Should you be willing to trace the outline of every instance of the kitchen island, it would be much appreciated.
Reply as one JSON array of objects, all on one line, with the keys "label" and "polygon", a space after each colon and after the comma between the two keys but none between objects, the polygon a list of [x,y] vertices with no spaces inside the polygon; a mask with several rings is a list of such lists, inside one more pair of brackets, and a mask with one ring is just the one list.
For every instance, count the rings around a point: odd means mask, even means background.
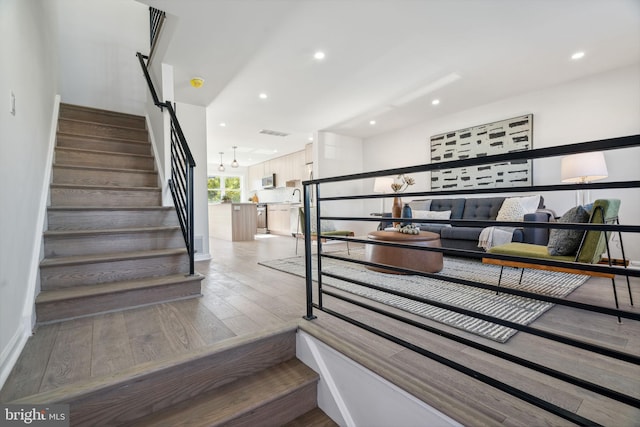
[{"label": "kitchen island", "polygon": [[245,241],[254,240],[257,229],[257,205],[254,203],[221,203],[209,205],[209,233],[211,237],[231,241]]}]

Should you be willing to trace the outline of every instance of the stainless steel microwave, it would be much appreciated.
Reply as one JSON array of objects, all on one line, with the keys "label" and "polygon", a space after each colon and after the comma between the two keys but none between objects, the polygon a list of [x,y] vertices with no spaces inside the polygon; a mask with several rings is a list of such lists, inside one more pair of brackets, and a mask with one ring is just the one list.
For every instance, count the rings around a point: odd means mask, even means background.
[{"label": "stainless steel microwave", "polygon": [[262,188],[265,189],[275,188],[275,174],[272,174],[262,178],[261,185],[262,183]]}]

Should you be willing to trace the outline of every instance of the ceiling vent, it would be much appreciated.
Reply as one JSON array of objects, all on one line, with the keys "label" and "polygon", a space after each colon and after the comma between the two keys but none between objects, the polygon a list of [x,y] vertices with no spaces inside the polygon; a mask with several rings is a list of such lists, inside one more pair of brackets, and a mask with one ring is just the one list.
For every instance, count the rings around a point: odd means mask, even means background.
[{"label": "ceiling vent", "polygon": [[258,132],[261,134],[269,135],[274,136],[285,137],[289,135],[290,134],[282,132],[266,129],[262,129]]}]

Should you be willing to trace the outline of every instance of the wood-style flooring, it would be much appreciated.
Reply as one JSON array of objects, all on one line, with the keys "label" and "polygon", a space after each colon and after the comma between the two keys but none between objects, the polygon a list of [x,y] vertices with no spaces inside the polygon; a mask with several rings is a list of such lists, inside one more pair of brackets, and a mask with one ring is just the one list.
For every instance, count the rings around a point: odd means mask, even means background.
[{"label": "wood-style flooring", "polygon": [[[29,340],[17,364],[0,393],[0,402],[5,402],[65,385],[112,374],[136,365],[185,353],[228,338],[271,328],[301,318],[305,311],[304,279],[258,265],[257,261],[295,256],[295,240],[291,237],[262,235],[253,242],[229,242],[212,239],[210,245],[211,261],[196,262],[196,269],[205,276],[202,298],[179,301],[40,326]],[[348,354],[375,369],[377,364],[370,359],[377,358],[392,374],[379,373],[391,379],[404,377],[403,388],[467,425],[570,425],[567,421],[478,382],[406,349],[319,311],[311,326],[330,331],[336,341],[352,349]],[[628,406],[504,361],[477,350],[430,333],[415,329],[326,297],[325,305],[394,334],[500,380],[513,385],[563,408],[604,425],[619,426],[640,425],[640,409]],[[537,362],[619,391],[640,398],[640,366],[619,362],[520,332],[504,345],[421,319],[424,322],[484,344]],[[613,317],[582,312],[568,307],[554,306],[531,325],[636,355],[640,352],[640,322],[626,321],[619,325]],[[579,301],[614,306],[610,281],[592,278],[567,298]],[[629,307],[626,290],[620,286],[619,297],[624,310],[639,311],[638,302],[634,308]],[[640,280],[632,281],[635,302],[640,300]],[[325,245],[326,250],[341,249],[342,243]]]}]

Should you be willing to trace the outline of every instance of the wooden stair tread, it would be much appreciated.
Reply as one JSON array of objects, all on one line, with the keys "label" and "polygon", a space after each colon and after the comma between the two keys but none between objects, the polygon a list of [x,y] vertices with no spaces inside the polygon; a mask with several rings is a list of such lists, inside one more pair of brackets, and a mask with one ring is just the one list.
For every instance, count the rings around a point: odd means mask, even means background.
[{"label": "wooden stair tread", "polygon": [[93,166],[84,166],[68,164],[54,163],[53,168],[60,168],[80,170],[84,170],[96,172],[108,171],[111,172],[136,173],[141,174],[157,174],[157,171],[151,170],[120,168],[101,167]]},{"label": "wooden stair tread", "polygon": [[146,154],[124,153],[111,151],[97,150],[85,149],[66,147],[58,147],[54,148],[58,151],[64,151],[80,153],[102,154],[125,157],[128,158],[140,158],[153,160],[155,156]]},{"label": "wooden stair tread", "polygon": [[[64,131],[56,131],[56,137],[64,139],[68,138],[86,140],[97,140],[105,142],[110,142],[132,144],[144,146],[150,146],[151,144],[149,141],[130,139],[120,137],[100,135],[90,135],[75,133]],[[68,148],[66,147],[62,147],[58,145],[57,148]]]},{"label": "wooden stair tread", "polygon": [[69,184],[59,184],[53,183],[49,185],[51,189],[74,189],[97,190],[102,190],[125,191],[148,191],[161,192],[161,187],[130,187],[120,186],[98,185]]},{"label": "wooden stair tread", "polygon": [[132,290],[137,290],[162,286],[178,282],[197,281],[201,281],[204,277],[197,273],[193,276],[179,275],[160,276],[134,280],[97,284],[77,286],[53,290],[42,291],[36,298],[36,303],[41,304],[53,302],[107,294]]},{"label": "wooden stair tread", "polygon": [[122,234],[151,232],[174,231],[181,230],[180,226],[159,226],[155,227],[136,227],[128,228],[106,229],[93,229],[71,230],[49,230],[44,232],[44,237],[58,237],[94,235]]},{"label": "wooden stair tread", "polygon": [[306,413],[286,424],[281,427],[336,427],[339,425],[334,422],[330,417],[319,408],[315,408],[310,411]]},{"label": "wooden stair tread", "polygon": [[234,419],[237,414],[253,410],[290,393],[294,390],[318,381],[318,374],[297,359],[293,359],[226,385],[190,400],[185,401],[136,422],[137,426],[170,425],[202,426],[221,425]]},{"label": "wooden stair tread", "polygon": [[85,264],[104,262],[110,262],[126,260],[141,259],[165,256],[169,256],[187,254],[186,248],[181,248],[179,249],[168,249],[130,252],[121,252],[109,254],[74,256],[69,257],[47,258],[43,259],[40,264],[41,267],[48,267]]},{"label": "wooden stair tread", "polygon": [[144,116],[134,114],[102,109],[94,107],[65,103],[60,103],[60,108],[67,110],[76,110],[92,112],[106,115],[124,117],[142,119],[144,119]]},{"label": "wooden stair tread", "polygon": [[79,123],[96,125],[121,129],[138,131],[142,131],[146,130],[138,127],[134,127],[114,124],[106,122],[100,121],[91,120],[75,118],[59,117],[59,121]]}]

